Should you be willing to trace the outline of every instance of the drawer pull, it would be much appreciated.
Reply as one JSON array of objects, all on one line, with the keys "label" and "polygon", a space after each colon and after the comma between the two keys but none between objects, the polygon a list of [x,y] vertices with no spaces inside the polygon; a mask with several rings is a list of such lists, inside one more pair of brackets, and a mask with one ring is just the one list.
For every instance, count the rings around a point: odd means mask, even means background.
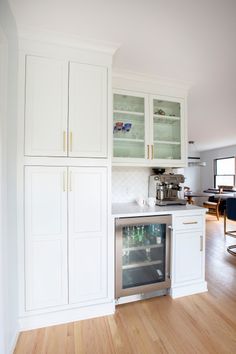
[{"label": "drawer pull", "polygon": [[69,191],[72,192],[72,171],[70,171],[69,178]]},{"label": "drawer pull", "polygon": [[70,152],[72,152],[73,136],[71,131],[70,134]]},{"label": "drawer pull", "polygon": [[149,160],[150,156],[150,147],[151,146],[147,145],[147,155],[148,155],[147,157]]},{"label": "drawer pull", "polygon": [[195,221],[191,221],[189,222],[183,222],[184,225],[191,224],[197,224],[199,222]]},{"label": "drawer pull", "polygon": [[63,152],[66,152],[66,147],[67,143],[66,139],[67,141],[66,131],[63,131]]},{"label": "drawer pull", "polygon": [[63,192],[66,192],[66,171],[64,171],[63,174]]}]

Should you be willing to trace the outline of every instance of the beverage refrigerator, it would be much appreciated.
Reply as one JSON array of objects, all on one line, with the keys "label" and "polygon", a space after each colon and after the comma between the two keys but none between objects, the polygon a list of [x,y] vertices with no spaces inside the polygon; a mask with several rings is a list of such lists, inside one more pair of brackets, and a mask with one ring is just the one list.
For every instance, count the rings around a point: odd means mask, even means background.
[{"label": "beverage refrigerator", "polygon": [[166,289],[170,288],[170,255],[171,215],[164,215],[162,216],[132,217],[124,218],[117,218],[115,222],[116,248],[116,286],[115,293],[116,299],[124,296],[147,293],[162,289]]}]

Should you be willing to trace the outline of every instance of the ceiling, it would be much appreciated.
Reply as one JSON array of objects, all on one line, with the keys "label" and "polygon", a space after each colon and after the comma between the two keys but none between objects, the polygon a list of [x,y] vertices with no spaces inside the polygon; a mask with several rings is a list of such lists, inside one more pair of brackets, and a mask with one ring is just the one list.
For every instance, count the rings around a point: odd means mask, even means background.
[{"label": "ceiling", "polygon": [[236,0],[230,0],[85,0],[9,0],[18,27],[27,27],[36,30],[50,31],[70,36],[78,36],[85,39],[108,41],[121,44],[114,57],[114,68],[143,73],[150,75],[177,81],[191,82],[188,103],[188,134],[189,140],[194,140],[199,151],[236,144]]}]

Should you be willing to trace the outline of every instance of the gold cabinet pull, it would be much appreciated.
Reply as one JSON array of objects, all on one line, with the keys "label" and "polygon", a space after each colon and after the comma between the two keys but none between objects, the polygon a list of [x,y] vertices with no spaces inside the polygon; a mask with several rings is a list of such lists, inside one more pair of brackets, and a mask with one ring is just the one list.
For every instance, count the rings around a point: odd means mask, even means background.
[{"label": "gold cabinet pull", "polygon": [[67,188],[66,187],[66,171],[64,171],[63,174],[63,192],[66,192]]},{"label": "gold cabinet pull", "polygon": [[203,250],[203,237],[201,234],[200,239],[200,252],[204,251]]},{"label": "gold cabinet pull", "polygon": [[70,171],[69,176],[69,190],[71,193],[72,189],[72,171]]},{"label": "gold cabinet pull", "polygon": [[66,131],[63,131],[63,152],[66,152],[66,144],[67,142],[66,139],[67,141],[66,136]]},{"label": "gold cabinet pull", "polygon": [[70,151],[72,152],[73,136],[71,131],[70,134]]},{"label": "gold cabinet pull", "polygon": [[197,224],[199,222],[195,221],[191,221],[189,222],[183,222],[184,225],[193,224]]},{"label": "gold cabinet pull", "polygon": [[147,145],[147,155],[148,155],[147,157],[149,160],[150,156],[150,147],[151,146]]},{"label": "gold cabinet pull", "polygon": [[155,146],[151,145],[151,152],[152,154],[151,159],[155,158],[154,157],[154,147]]}]

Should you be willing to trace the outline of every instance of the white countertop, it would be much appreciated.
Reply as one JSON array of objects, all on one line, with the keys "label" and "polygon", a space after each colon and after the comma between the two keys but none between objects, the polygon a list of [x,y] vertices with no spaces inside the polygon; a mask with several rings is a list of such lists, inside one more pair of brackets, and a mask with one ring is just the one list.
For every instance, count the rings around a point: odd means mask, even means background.
[{"label": "white countertop", "polygon": [[173,214],[185,214],[190,212],[190,213],[195,211],[203,213],[207,212],[205,208],[204,208],[189,204],[185,205],[178,205],[162,206],[158,206],[150,207],[146,205],[141,207],[136,203],[114,203],[112,206],[112,213],[113,217],[124,217],[147,216],[160,215]]}]

